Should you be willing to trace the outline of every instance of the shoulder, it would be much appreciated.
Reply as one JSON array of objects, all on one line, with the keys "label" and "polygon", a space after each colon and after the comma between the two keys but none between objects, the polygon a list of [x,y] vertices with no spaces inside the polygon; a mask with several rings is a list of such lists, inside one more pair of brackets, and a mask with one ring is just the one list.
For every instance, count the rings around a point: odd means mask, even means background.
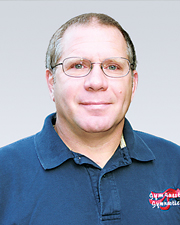
[{"label": "shoulder", "polygon": [[161,154],[161,155],[165,154],[166,155],[174,155],[174,157],[178,157],[180,160],[180,146],[168,140],[143,132],[139,131],[134,131],[135,136],[136,135],[144,141],[148,147],[152,150],[155,155]]},{"label": "shoulder", "polygon": [[[0,197],[2,197],[1,194],[4,193],[3,195],[8,195],[8,193],[17,191],[18,188],[21,188],[21,186],[26,185],[37,173],[41,167],[36,151],[34,141],[34,136],[32,136],[18,141],[9,145],[5,146],[0,149],[0,178],[1,182],[0,189]],[[8,187],[8,191],[7,189],[6,187]]]},{"label": "shoulder", "polygon": [[170,141],[160,137],[154,136],[154,135],[139,131],[134,131],[136,135],[137,135],[143,139],[145,141],[152,145],[158,145],[163,146],[161,145],[166,146],[172,146],[176,148],[179,148],[180,150],[180,146]]},{"label": "shoulder", "polygon": [[17,166],[20,167],[20,165],[26,165],[26,163],[30,161],[33,157],[34,159],[35,153],[34,136],[31,136],[18,141],[8,145],[1,148],[0,149],[0,159],[1,163],[0,167],[2,170],[2,167],[11,167],[11,169]]},{"label": "shoulder", "polygon": [[1,155],[8,151],[9,152],[10,150],[13,154],[13,151],[17,150],[15,151],[17,151],[21,149],[22,151],[22,149],[26,149],[30,148],[33,144],[34,140],[34,135],[26,138],[24,138],[8,145],[4,146],[0,148],[0,155]]}]

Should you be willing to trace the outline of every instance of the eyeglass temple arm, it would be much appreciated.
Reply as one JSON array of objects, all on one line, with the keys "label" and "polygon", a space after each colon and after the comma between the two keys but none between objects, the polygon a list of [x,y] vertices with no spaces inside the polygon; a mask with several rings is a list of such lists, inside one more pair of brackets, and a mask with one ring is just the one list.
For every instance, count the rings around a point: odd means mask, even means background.
[{"label": "eyeglass temple arm", "polygon": [[58,66],[63,64],[64,63],[59,63],[54,66],[51,66],[52,70],[53,69]]}]

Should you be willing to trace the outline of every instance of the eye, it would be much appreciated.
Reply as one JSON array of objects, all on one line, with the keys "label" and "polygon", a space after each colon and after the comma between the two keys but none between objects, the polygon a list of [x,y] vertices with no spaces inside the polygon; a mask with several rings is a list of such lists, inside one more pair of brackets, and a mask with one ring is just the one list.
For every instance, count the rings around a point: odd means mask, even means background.
[{"label": "eye", "polygon": [[84,66],[81,64],[76,64],[73,66],[77,69],[82,69]]},{"label": "eye", "polygon": [[104,68],[105,70],[114,71],[120,70],[120,68],[121,70],[120,65],[118,65],[118,64],[113,62],[112,64],[111,62],[106,64],[105,63]]},{"label": "eye", "polygon": [[113,65],[108,66],[108,69],[111,70],[116,70],[117,68],[117,66]]}]

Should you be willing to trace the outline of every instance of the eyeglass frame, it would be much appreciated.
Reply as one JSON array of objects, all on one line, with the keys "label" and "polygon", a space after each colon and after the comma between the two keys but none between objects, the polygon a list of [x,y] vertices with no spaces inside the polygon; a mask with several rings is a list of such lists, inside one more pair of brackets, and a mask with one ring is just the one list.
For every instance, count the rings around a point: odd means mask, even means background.
[{"label": "eyeglass frame", "polygon": [[[121,78],[127,76],[131,69],[131,65],[132,67],[133,65],[129,60],[129,59],[122,57],[112,57],[104,59],[102,62],[92,62],[88,59],[87,58],[79,57],[75,56],[77,57],[69,57],[65,58],[62,62],[59,63],[54,66],[51,66],[52,70],[53,69],[58,66],[61,65],[62,65],[62,69],[65,75],[70,77],[79,78],[87,76],[91,71],[93,68],[92,64],[93,65],[96,64],[100,64],[101,69],[105,75],[105,76],[113,78]],[[69,59],[71,58],[78,58],[85,59],[89,61],[91,65],[89,72],[86,74],[81,76],[77,76],[69,75],[65,72],[63,64],[65,60]],[[108,59],[112,59],[110,58],[119,58],[127,60],[127,61],[129,65],[129,69],[127,73],[125,75],[121,76],[110,76],[106,74],[102,65],[104,64],[102,63]]]}]

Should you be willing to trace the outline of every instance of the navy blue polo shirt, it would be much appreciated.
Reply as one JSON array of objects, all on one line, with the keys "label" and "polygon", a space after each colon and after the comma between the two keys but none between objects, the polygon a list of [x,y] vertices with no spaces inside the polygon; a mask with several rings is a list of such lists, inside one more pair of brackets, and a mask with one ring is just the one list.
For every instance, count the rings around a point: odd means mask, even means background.
[{"label": "navy blue polo shirt", "polygon": [[23,225],[96,225],[126,225],[141,224],[145,225],[164,224],[180,225],[180,147],[168,141],[162,139],[142,132],[134,131],[126,119],[123,132],[127,147],[122,148],[118,147],[114,154],[102,170],[96,163],[84,156],[70,151],[57,134],[53,128],[54,118],[54,113],[46,118],[43,129],[35,135],[1,148],[0,153],[0,225],[10,225],[14,224]]}]

